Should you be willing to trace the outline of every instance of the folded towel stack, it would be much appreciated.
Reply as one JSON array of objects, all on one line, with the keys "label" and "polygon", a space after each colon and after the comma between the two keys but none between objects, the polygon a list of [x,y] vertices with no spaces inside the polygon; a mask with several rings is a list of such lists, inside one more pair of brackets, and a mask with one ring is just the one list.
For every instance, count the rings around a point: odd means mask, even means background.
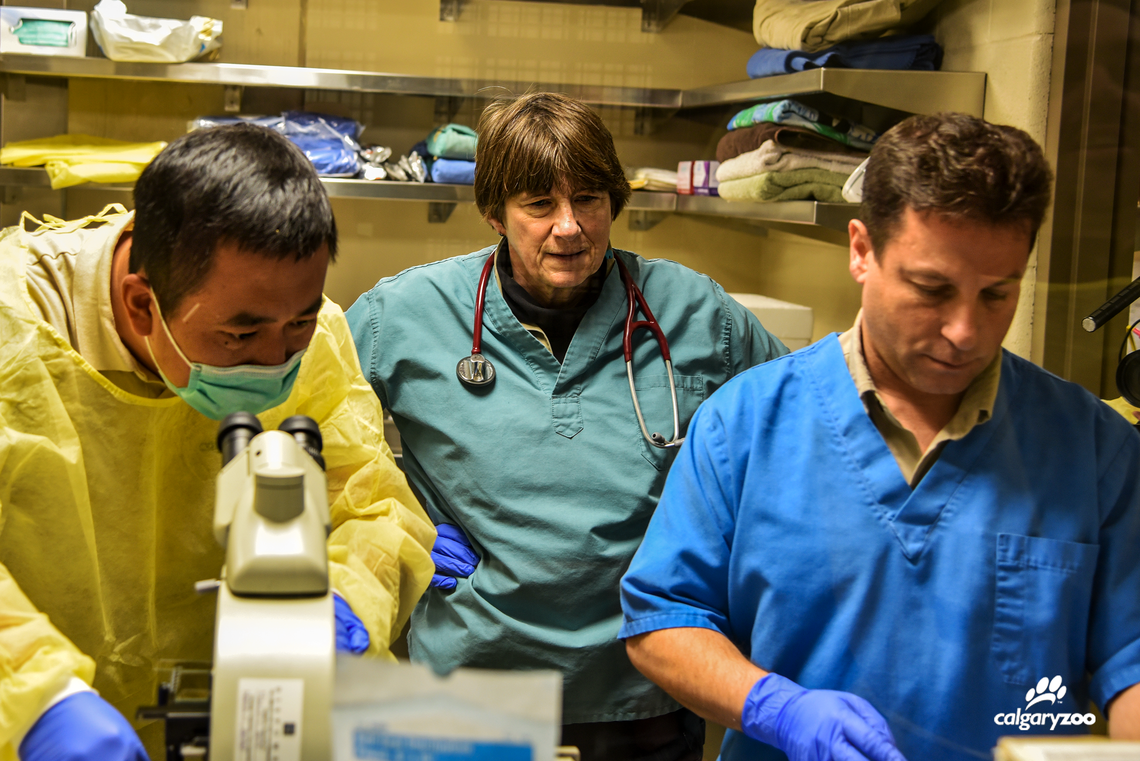
[{"label": "folded towel stack", "polygon": [[756,0],[753,16],[753,33],[758,44],[764,47],[791,50],[822,51],[844,41],[875,38],[886,32],[906,28],[917,22],[938,4],[939,0]]},{"label": "folded towel stack", "polygon": [[815,200],[834,203],[843,203],[842,186],[848,175],[828,171],[821,169],[806,168],[780,172],[768,172],[719,183],[719,195],[729,201],[755,201],[762,202],[800,200]]},{"label": "folded towel stack", "polygon": [[853,148],[869,150],[878,136],[876,132],[865,126],[841,119],[836,119],[823,114],[817,110],[791,99],[757,104],[745,109],[734,115],[727,125],[729,130],[739,129],[761,123],[773,123],[804,127]]},{"label": "folded towel stack", "polygon": [[784,172],[802,169],[820,169],[847,177],[862,163],[863,157],[809,150],[785,148],[772,140],[768,140],[757,149],[740,155],[722,163],[716,173],[718,181],[722,182],[770,172]]},{"label": "folded towel stack", "polygon": [[897,35],[859,42],[845,42],[818,52],[772,48],[762,48],[749,59],[746,72],[750,78],[774,76],[823,67],[863,69],[934,71],[940,68],[944,53],[932,35]]},{"label": "folded towel stack", "polygon": [[717,159],[721,162],[716,174],[720,196],[731,201],[813,200],[843,203],[842,188],[847,179],[866,157],[867,153],[853,148],[814,129],[798,125],[766,121],[755,125],[732,130],[721,139],[717,147]]},{"label": "folded towel stack", "polygon": [[427,138],[424,145],[430,165],[430,173],[432,182],[473,185],[475,168],[475,152],[477,141],[476,132],[471,128],[457,124],[449,124],[435,129]]}]

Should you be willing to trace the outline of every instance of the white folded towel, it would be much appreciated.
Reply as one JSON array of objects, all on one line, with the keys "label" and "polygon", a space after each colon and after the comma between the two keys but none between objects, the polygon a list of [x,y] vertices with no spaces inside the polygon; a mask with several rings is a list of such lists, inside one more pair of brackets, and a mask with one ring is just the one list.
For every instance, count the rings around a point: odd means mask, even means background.
[{"label": "white folded towel", "polygon": [[863,162],[865,156],[787,147],[779,144],[772,140],[767,140],[758,149],[745,153],[721,163],[716,173],[717,180],[721,182],[748,177],[769,172],[782,172],[808,168],[814,168],[849,175]]}]

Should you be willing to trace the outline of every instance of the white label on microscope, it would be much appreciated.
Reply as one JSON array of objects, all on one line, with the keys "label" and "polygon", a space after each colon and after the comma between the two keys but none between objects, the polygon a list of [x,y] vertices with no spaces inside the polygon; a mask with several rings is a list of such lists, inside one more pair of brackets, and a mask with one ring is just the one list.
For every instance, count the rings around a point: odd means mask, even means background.
[{"label": "white label on microscope", "polygon": [[238,685],[237,716],[234,752],[234,761],[300,761],[304,683],[302,679],[281,679],[241,678]]}]

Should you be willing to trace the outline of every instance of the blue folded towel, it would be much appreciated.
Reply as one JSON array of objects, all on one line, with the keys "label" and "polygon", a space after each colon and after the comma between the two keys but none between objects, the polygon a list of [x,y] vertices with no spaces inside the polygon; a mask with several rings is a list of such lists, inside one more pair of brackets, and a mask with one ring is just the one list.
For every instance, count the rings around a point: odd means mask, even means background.
[{"label": "blue folded towel", "polygon": [[818,52],[799,51],[765,48],[758,51],[748,60],[747,71],[749,78],[773,76],[822,67],[835,67],[865,69],[917,70],[928,71],[939,70],[944,52],[931,35],[899,35],[858,42],[846,42]]},{"label": "blue folded towel", "polygon": [[475,162],[455,159],[436,158],[433,162],[431,168],[431,177],[433,182],[470,185],[474,185]]}]

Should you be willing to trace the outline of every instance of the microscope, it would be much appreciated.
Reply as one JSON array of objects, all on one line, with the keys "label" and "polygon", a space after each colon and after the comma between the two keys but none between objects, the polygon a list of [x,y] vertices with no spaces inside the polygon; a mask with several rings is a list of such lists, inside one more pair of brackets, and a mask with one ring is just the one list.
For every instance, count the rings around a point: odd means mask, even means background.
[{"label": "microscope", "polygon": [[211,688],[209,758],[214,761],[261,758],[289,761],[321,761],[331,757],[331,716],[335,659],[335,630],[332,594],[329,587],[326,539],[331,528],[319,426],[304,415],[287,418],[276,431],[264,431],[255,415],[241,412],[227,416],[220,425],[217,440],[224,466],[217,479],[214,525],[215,538],[226,548],[226,559],[218,589],[216,630]]},{"label": "microscope", "polygon": [[223,469],[217,478],[213,530],[227,554],[220,579],[197,582],[197,591],[218,593],[213,666],[208,673],[204,664],[180,664],[159,688],[159,705],[140,709],[137,717],[165,722],[166,761],[207,758],[211,761],[271,760],[276,761],[326,761],[332,754],[331,720],[335,657],[334,604],[329,586],[326,539],[331,528],[319,426],[305,415],[287,418],[276,431],[264,431],[256,416],[240,411],[222,420],[216,441],[223,458]]}]

